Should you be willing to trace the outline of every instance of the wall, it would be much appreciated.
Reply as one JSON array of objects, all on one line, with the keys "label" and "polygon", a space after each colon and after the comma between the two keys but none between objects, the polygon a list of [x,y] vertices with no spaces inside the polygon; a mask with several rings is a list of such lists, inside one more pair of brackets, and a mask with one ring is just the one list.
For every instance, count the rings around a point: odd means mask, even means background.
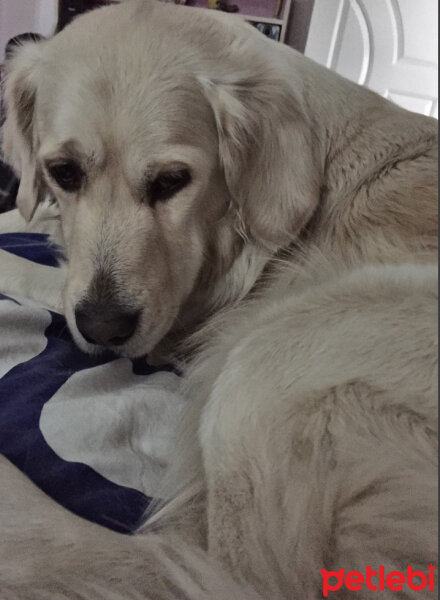
[{"label": "wall", "polygon": [[20,33],[31,32],[41,33],[45,36],[52,31],[56,24],[57,16],[57,0],[0,0],[0,61],[3,60],[5,46],[9,39]]}]

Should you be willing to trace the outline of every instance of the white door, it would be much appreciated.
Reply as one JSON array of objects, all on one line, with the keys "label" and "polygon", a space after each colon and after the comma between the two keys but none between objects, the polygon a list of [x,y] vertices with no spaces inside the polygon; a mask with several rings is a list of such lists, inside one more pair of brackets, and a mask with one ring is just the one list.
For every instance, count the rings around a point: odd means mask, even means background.
[{"label": "white door", "polygon": [[376,91],[408,109],[438,118],[438,0],[315,0],[305,52],[307,56],[347,77]]}]

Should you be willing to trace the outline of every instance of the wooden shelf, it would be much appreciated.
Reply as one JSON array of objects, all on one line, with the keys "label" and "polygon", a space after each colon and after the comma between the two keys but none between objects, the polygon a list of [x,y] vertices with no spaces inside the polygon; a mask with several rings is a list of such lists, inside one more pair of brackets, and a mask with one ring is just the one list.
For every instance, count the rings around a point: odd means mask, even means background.
[{"label": "wooden shelf", "polygon": [[244,15],[240,13],[236,13],[236,15],[242,18],[247,21],[277,25],[283,25],[283,20],[278,18],[274,18],[258,16],[248,15]]},{"label": "wooden shelf", "polygon": [[[260,24],[259,30],[271,37],[270,33],[273,33],[279,41],[284,42],[287,30],[291,7],[293,0],[231,0],[231,4],[236,4],[240,6],[240,11],[235,13],[229,13],[255,25]],[[187,5],[212,10],[212,8],[208,8],[208,4],[207,0],[187,0]],[[263,31],[266,27],[269,33]]]}]

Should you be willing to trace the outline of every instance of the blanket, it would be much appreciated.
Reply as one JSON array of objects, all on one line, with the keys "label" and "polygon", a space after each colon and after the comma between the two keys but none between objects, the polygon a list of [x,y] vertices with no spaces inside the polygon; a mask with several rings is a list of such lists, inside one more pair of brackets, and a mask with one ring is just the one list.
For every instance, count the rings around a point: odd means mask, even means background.
[{"label": "blanket", "polygon": [[180,392],[180,376],[171,366],[151,367],[146,358],[130,360],[109,353],[96,357],[87,356],[74,345],[55,296],[60,297],[63,278],[60,257],[46,234],[24,231],[24,224],[15,210],[0,216],[0,451],[52,498],[80,516],[123,533],[131,533],[139,526],[151,499],[157,496],[158,485],[168,461],[168,454],[185,401]]}]

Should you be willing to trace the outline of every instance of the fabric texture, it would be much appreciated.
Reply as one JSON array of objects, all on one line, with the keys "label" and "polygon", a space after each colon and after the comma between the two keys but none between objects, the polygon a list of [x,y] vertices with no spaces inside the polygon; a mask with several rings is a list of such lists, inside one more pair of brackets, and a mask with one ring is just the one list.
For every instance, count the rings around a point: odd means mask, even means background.
[{"label": "fabric texture", "polygon": [[0,218],[0,451],[47,493],[67,508],[87,519],[121,532],[130,533],[141,524],[144,512],[157,489],[167,463],[168,452],[173,443],[173,434],[185,402],[179,391],[180,377],[171,366],[155,367],[149,365],[146,358],[132,360],[119,358],[109,353],[96,357],[90,357],[79,350],[73,342],[62,315],[47,308],[43,282],[39,281],[38,293],[42,298],[29,299],[29,266],[38,271],[38,279],[50,278],[60,261],[57,253],[44,234],[2,231],[3,214]]}]

